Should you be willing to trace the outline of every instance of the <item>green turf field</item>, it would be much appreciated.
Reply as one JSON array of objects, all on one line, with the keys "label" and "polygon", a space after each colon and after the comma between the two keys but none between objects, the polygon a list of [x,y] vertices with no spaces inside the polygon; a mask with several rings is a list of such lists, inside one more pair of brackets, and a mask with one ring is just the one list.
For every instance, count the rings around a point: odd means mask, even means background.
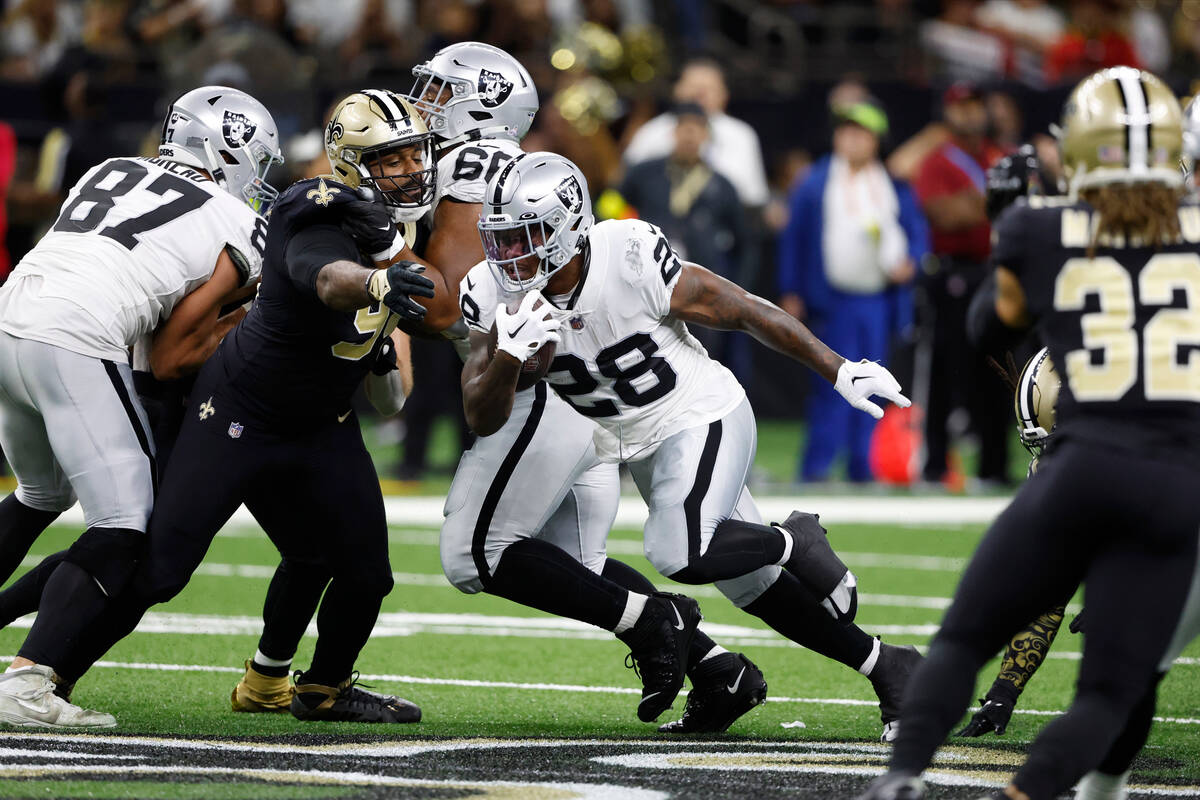
[{"label": "green turf field", "polygon": [[[0,735],[0,797],[192,797],[557,796],[635,797],[631,786],[647,791],[646,797],[751,796],[850,797],[885,761],[874,694],[866,678],[783,641],[707,587],[692,587],[713,638],[745,653],[763,669],[770,684],[769,701],[736,723],[728,735],[695,742],[666,741],[634,716],[638,681],[623,665],[624,649],[611,635],[534,612],[495,597],[462,595],[441,578],[435,529],[396,526],[391,531],[391,559],[397,586],[386,600],[376,634],[358,661],[365,682],[420,703],[425,713],[421,724],[391,728],[295,722],[289,715],[232,714],[227,699],[256,643],[262,599],[277,555],[254,528],[231,526],[217,538],[200,573],[179,598],[160,608],[77,687],[75,701],[116,713],[121,724],[111,735],[167,737],[150,741],[84,736]],[[945,524],[934,527],[843,525],[831,529],[834,543],[860,578],[862,628],[898,643],[926,644],[982,526]],[[1200,766],[1200,647],[1194,644],[1163,685],[1157,726],[1134,779],[1137,784],[1169,784],[1198,797]],[[998,786],[1048,715],[1018,713],[1005,737],[980,740],[947,756],[945,780]],[[1025,710],[1049,712],[1062,708],[1070,696],[1080,639],[1064,632],[1021,701]],[[637,530],[616,530],[611,552],[653,575],[641,554]],[[68,545],[76,531],[59,525],[37,542],[35,555]],[[25,632],[21,627],[0,631],[0,653],[13,654]],[[976,797],[979,789],[939,787],[934,797]],[[296,662],[305,667],[315,639],[306,636]],[[235,744],[197,743],[197,737],[218,738]]]}]

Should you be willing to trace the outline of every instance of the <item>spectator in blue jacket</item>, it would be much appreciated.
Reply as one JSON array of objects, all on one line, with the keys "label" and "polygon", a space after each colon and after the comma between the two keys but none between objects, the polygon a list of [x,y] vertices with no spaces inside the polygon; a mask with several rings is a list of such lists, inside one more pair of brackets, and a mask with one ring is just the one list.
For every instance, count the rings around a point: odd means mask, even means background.
[{"label": "spectator in blue jacket", "polygon": [[[779,288],[782,308],[805,321],[835,352],[882,361],[887,358],[891,338],[912,323],[912,282],[917,266],[929,250],[929,227],[908,184],[890,178],[879,158],[880,141],[889,129],[886,114],[878,103],[870,99],[834,109],[833,153],[819,160],[791,196],[789,221],[779,241]],[[808,440],[799,472],[802,481],[827,481],[834,461],[842,451],[848,451],[847,476],[852,481],[870,481],[869,448],[875,420],[846,406],[827,382],[819,381],[814,384],[808,408]]]}]

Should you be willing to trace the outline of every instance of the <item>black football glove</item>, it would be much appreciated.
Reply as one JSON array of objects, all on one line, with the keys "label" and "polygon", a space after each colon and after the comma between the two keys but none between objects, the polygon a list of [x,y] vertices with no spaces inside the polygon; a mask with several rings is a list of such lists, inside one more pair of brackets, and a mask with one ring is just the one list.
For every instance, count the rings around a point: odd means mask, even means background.
[{"label": "black football glove", "polygon": [[1085,631],[1085,621],[1084,616],[1087,609],[1081,609],[1080,611],[1069,624],[1069,631],[1073,634],[1078,634]]},{"label": "black football glove", "polygon": [[400,234],[392,219],[390,209],[376,199],[374,192],[364,186],[357,191],[357,198],[342,203],[343,215],[341,226],[344,232],[351,236],[362,251],[369,254],[381,253],[391,249],[396,239]]},{"label": "black football glove", "polygon": [[1004,735],[1014,709],[1011,704],[981,698],[982,708],[975,714],[967,725],[955,734],[958,737],[978,737],[988,733]]},{"label": "black football glove", "polygon": [[394,344],[390,336],[384,339],[383,343],[371,368],[371,372],[377,376],[384,376],[398,368],[397,356]]},{"label": "black football glove", "polygon": [[384,269],[374,270],[368,279],[366,287],[370,296],[384,305],[405,320],[421,321],[426,313],[426,309],[411,299],[411,296],[434,298],[434,284],[430,279],[421,274],[425,267],[412,261],[401,260]]}]

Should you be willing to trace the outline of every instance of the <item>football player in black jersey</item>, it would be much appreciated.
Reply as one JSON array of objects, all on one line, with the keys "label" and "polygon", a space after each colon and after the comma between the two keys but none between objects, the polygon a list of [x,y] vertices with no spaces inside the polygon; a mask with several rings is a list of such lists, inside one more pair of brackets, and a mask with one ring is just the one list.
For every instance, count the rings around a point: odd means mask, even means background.
[{"label": "football player in black jersey", "polygon": [[[262,284],[250,314],[225,340],[198,376],[171,463],[163,479],[148,536],[148,548],[121,606],[61,670],[70,683],[134,626],[148,605],[170,599],[186,585],[215,535],[243,502],[286,558],[316,566],[333,576],[319,604],[317,644],[310,669],[298,675],[291,711],[299,719],[377,722],[419,721],[421,709],[406,700],[365,691],[353,684],[352,666],[373,627],[382,600],[392,587],[383,503],[376,474],[350,403],[354,390],[368,378],[379,395],[403,394],[390,373],[386,345],[398,323],[418,323],[426,313],[411,297],[434,297],[434,283],[420,274],[389,210],[419,207],[431,202],[435,176],[430,133],[405,100],[387,91],[367,90],[347,98],[332,136],[357,149],[358,174],[297,182],[279,197],[269,222]],[[363,199],[355,189],[370,189],[382,202]]]},{"label": "football player in black jersey", "polygon": [[[1192,358],[1200,333],[1200,208],[1185,198],[1179,164],[1182,141],[1181,109],[1172,92],[1151,73],[1119,66],[1096,73],[1077,86],[1065,106],[1060,143],[1072,195],[1015,205],[1000,217],[993,257],[997,279],[996,313],[1010,327],[1036,326],[1062,376],[1055,441],[1011,504],[994,522],[968,566],[927,658],[909,686],[901,729],[887,774],[874,782],[863,797],[875,800],[924,797],[921,774],[967,705],[979,667],[1017,630],[1040,613],[1066,601],[1083,582],[1089,629],[1071,709],[1044,728],[1010,785],[993,796],[1025,800],[1050,800],[1101,764],[1157,676],[1159,662],[1175,631],[1195,570],[1200,504],[1200,362]],[[988,575],[1021,575],[1021,592],[994,593]]]}]

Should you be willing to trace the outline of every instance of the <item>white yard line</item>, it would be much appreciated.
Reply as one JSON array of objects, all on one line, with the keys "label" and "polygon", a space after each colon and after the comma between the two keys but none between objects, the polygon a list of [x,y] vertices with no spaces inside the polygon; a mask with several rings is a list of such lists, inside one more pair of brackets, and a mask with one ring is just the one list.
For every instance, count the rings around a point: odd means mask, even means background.
[{"label": "white yard line", "polygon": [[[795,508],[820,514],[823,524],[897,524],[918,528],[922,525],[941,528],[946,526],[989,523],[1009,503],[1010,497],[912,496],[845,496],[795,495],[755,498],[763,516],[769,520],[782,520]],[[440,496],[389,496],[384,498],[387,517],[391,524],[441,526],[444,498]],[[618,527],[642,527],[647,515],[645,504],[639,497],[622,496],[615,521]],[[83,514],[78,504],[58,518],[63,524],[83,524]],[[254,524],[253,518],[243,506],[234,514],[233,523]]]},{"label": "white yard line", "polygon": [[[389,674],[362,674],[360,679],[367,681],[417,685],[578,693],[637,695],[641,690],[631,687],[623,687],[475,680]],[[219,665],[198,665],[132,662],[98,661],[95,667],[168,672],[197,672],[241,675],[244,668]],[[771,695],[768,702],[821,705],[875,707],[878,701],[847,698],[786,697]],[[1200,725],[1200,718],[1155,717],[1158,722],[1186,725]],[[1013,713],[1036,716],[1058,716],[1062,711],[1018,708]],[[0,655],[0,660],[12,659],[12,655]],[[147,739],[142,743],[155,743],[157,739]]]}]

